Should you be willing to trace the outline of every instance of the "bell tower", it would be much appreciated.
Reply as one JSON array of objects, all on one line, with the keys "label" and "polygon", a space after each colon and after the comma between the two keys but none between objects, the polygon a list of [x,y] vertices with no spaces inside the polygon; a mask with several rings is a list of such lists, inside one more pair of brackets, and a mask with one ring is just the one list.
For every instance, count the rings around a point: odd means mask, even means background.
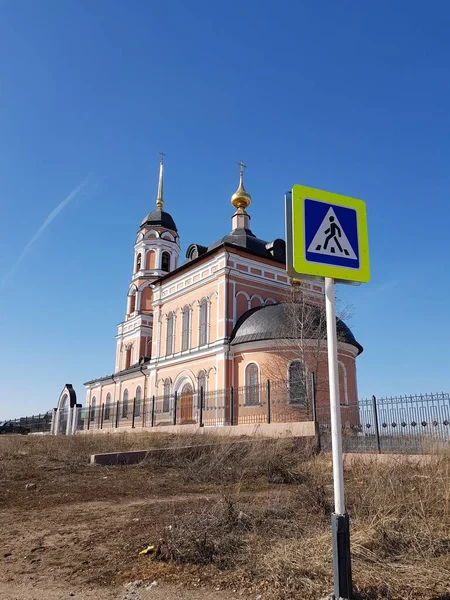
[{"label": "bell tower", "polygon": [[155,279],[177,268],[180,254],[179,236],[176,225],[171,215],[163,210],[164,206],[163,188],[164,182],[164,153],[161,154],[156,205],[156,209],[148,214],[141,223],[135,245],[135,254],[132,281],[143,277]]},{"label": "bell tower", "polygon": [[171,215],[163,210],[164,206],[164,154],[160,153],[160,159],[156,209],[147,214],[140,224],[134,247],[134,256],[132,274],[127,296],[127,304],[125,320],[118,325],[117,346],[115,372],[126,369],[138,363],[141,357],[150,357],[153,325],[153,293],[150,284],[158,278],[177,268],[181,249],[177,227]]}]

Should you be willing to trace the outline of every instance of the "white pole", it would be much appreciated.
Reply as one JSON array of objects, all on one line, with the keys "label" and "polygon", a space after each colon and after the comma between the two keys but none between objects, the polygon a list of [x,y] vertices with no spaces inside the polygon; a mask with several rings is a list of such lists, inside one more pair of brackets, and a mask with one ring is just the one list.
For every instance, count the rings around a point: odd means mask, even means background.
[{"label": "white pole", "polygon": [[337,343],[335,297],[335,283],[333,278],[325,277],[327,336],[329,379],[330,403],[332,454],[334,489],[335,513],[339,515],[345,515],[345,509],[343,467],[341,425],[339,395],[339,385]]}]

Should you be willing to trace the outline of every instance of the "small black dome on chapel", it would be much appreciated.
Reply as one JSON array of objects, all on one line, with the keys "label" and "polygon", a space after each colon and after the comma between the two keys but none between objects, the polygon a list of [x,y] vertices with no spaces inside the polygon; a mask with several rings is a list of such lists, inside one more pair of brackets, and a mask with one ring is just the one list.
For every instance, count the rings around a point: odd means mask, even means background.
[{"label": "small black dome on chapel", "polygon": [[164,227],[173,231],[178,232],[176,225],[171,215],[164,211],[158,210],[154,210],[145,217],[141,223],[141,227],[148,225],[151,226],[157,226]]}]

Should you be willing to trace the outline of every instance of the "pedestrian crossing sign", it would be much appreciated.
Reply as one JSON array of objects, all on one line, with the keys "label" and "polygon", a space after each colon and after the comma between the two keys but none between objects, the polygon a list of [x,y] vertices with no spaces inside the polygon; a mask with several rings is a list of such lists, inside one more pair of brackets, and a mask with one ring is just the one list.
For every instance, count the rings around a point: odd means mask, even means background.
[{"label": "pedestrian crossing sign", "polygon": [[292,245],[292,267],[297,274],[321,277],[327,277],[348,282],[368,282],[370,278],[370,271],[366,211],[365,203],[361,200],[295,184],[292,189],[292,230],[291,235]]}]

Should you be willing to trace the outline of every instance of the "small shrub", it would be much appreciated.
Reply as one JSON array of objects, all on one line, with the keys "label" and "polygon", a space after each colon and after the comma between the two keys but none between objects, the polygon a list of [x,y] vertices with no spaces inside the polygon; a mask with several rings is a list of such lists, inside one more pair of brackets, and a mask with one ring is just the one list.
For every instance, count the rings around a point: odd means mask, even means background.
[{"label": "small shrub", "polygon": [[230,567],[235,561],[242,544],[242,520],[232,501],[225,497],[215,505],[203,508],[197,512],[191,512],[180,515],[175,515],[173,524],[166,527],[158,544],[155,556],[159,560],[180,563],[188,563],[201,565],[208,564],[214,564],[220,568]]}]

